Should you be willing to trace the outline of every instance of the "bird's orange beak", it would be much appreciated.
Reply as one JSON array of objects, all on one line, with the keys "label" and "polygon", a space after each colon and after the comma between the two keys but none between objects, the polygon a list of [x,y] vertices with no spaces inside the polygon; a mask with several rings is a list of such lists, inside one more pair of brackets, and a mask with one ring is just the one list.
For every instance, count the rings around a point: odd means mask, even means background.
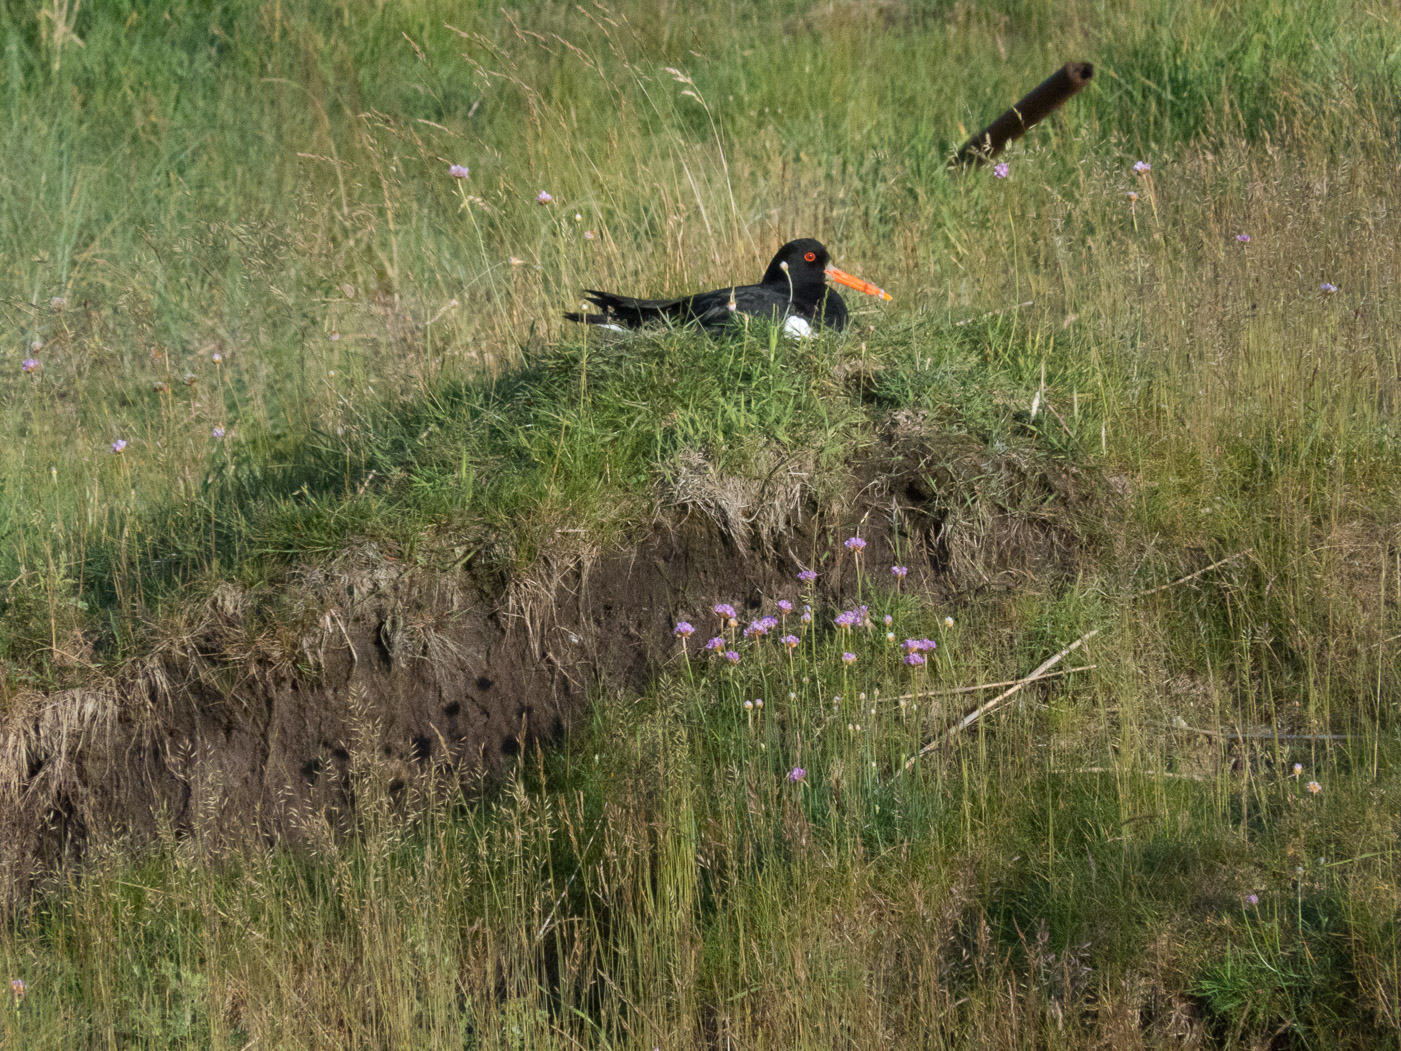
[{"label": "bird's orange beak", "polygon": [[826,267],[825,273],[834,281],[863,293],[875,296],[884,300],[892,300],[892,296],[879,287],[867,281],[849,274],[833,266]]}]

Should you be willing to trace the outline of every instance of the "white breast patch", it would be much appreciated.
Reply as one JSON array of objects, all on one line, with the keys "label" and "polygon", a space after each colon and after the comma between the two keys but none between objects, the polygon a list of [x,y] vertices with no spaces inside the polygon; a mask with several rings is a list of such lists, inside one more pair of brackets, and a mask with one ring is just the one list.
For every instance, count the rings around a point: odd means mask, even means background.
[{"label": "white breast patch", "polygon": [[813,329],[811,324],[805,319],[796,315],[790,315],[784,320],[783,327],[784,334],[790,338],[799,339],[808,339],[813,338]]}]

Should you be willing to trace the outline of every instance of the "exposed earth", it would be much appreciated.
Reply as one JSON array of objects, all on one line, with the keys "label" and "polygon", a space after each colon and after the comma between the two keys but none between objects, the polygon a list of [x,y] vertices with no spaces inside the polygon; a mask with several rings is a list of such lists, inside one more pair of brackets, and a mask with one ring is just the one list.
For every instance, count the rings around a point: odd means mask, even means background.
[{"label": "exposed earth", "polygon": [[753,610],[780,597],[799,599],[796,572],[808,566],[820,569],[819,592],[835,600],[854,567],[830,554],[854,531],[868,540],[867,565],[884,567],[895,559],[911,567],[907,585],[955,605],[977,594],[1014,588],[1028,573],[1073,573],[1102,485],[1062,464],[988,450],[964,436],[926,434],[918,418],[899,413],[848,473],[843,493],[820,500],[802,458],[777,454],[765,478],[721,477],[697,453],[681,464],[659,500],[656,518],[626,550],[597,551],[582,536],[569,535],[528,574],[507,580],[465,562],[444,572],[440,565],[407,565],[366,541],[323,567],[292,571],[281,588],[256,595],[226,583],[207,598],[198,622],[178,626],[160,648],[84,687],[22,698],[5,739],[3,879],[12,895],[117,840],[136,846],[164,834],[213,844],[255,837],[294,842],[344,820],[353,806],[351,766],[366,763],[396,795],[431,771],[471,787],[538,742],[558,741],[594,695],[639,688],[678,659],[673,620],[688,617],[704,630],[716,600]]}]

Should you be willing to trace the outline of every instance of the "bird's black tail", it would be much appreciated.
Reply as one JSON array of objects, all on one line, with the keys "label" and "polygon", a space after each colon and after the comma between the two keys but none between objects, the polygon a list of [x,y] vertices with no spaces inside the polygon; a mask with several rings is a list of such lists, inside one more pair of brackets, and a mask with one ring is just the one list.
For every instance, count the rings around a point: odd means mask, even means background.
[{"label": "bird's black tail", "polygon": [[595,325],[603,325],[611,323],[608,315],[599,313],[566,312],[563,316],[565,319],[574,322]]},{"label": "bird's black tail", "polygon": [[568,320],[591,324],[614,325],[626,328],[637,328],[649,323],[676,321],[683,316],[686,300],[645,300],[597,290],[584,290],[586,300],[603,310],[601,314],[574,312],[564,314]]}]

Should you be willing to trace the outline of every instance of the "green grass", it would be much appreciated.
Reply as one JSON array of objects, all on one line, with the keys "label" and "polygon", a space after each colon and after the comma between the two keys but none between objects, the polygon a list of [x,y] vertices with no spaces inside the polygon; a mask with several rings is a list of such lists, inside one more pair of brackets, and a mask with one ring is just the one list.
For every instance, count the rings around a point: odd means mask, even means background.
[{"label": "green grass", "polygon": [[[173,836],[148,855],[101,858],[0,933],[0,964],[31,988],[2,1022],[6,1046],[1086,1046],[1396,1046],[1401,986],[1396,847],[1401,361],[1395,173],[1401,27],[1384,4],[839,4],[539,5],[507,17],[495,5],[227,3],[81,6],[68,36],[63,7],[0,2],[0,683],[7,715],[38,691],[87,681],[148,650],[183,609],[229,578],[272,596],[291,571],[366,539],[431,568],[467,562],[505,578],[531,569],[564,527],[625,547],[687,454],[741,477],[765,470],[775,451],[812,462],[818,491],[838,491],[854,452],[912,411],[957,464],[1006,452],[1094,479],[1079,573],[950,595],[948,609],[872,591],[908,634],[946,632],[931,687],[1013,679],[1094,626],[1090,664],[904,776],[899,761],[934,729],[892,701],[857,712],[854,694],[909,690],[877,632],[844,679],[830,632],[814,634],[792,683],[781,660],[670,674],[639,696],[600,697],[591,727],[472,798],[392,802],[368,751],[357,751],[358,835],[216,856]],[[669,332],[615,345],[560,322],[584,286],[663,292],[757,274],[781,241],[818,235],[843,265],[891,289],[895,303],[862,302],[848,338],[798,346],[759,330],[729,341]],[[1011,177],[948,178],[943,159],[971,131],[1069,57],[1098,64],[1092,87],[1010,152]],[[1272,727],[1348,740],[1259,741],[1246,750],[1180,728]],[[1134,603],[1128,596],[1232,554],[1223,569]]]}]

